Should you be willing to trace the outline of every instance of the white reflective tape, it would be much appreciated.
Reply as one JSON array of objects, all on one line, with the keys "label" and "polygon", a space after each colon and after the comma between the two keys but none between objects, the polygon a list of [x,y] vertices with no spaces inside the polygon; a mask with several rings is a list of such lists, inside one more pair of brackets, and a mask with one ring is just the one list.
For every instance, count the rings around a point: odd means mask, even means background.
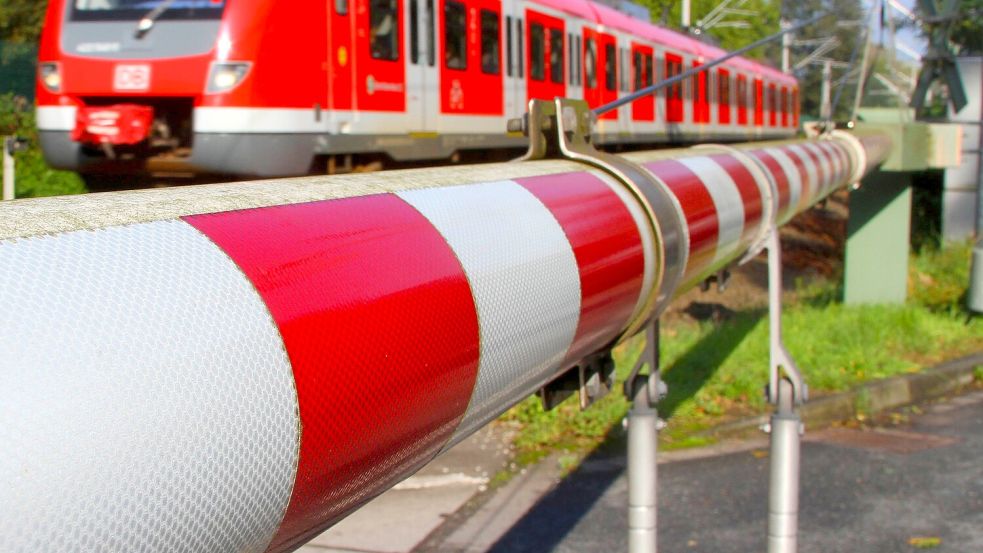
[{"label": "white reflective tape", "polygon": [[549,210],[528,190],[511,180],[460,187],[399,192],[399,196],[419,210],[445,238],[461,262],[475,299],[480,331],[480,361],[477,379],[469,406],[447,448],[492,420],[514,403],[515,398],[530,394],[555,375],[574,337],[579,319],[581,294],[578,265],[566,235]]},{"label": "white reflective tape", "polygon": [[229,107],[196,107],[194,111],[193,118],[194,132],[201,133],[321,133],[330,131],[329,117],[323,117],[319,119],[314,109],[310,108],[251,108]]},{"label": "white reflective tape", "polygon": [[805,149],[798,145],[789,145],[787,148],[801,159],[807,175],[808,185],[808,193],[804,191],[800,203],[797,207],[801,208],[811,204],[819,192],[820,184],[816,166],[811,157]]},{"label": "white reflective tape", "polygon": [[780,213],[777,219],[779,225],[786,222],[796,214],[798,205],[802,194],[802,182],[800,174],[795,164],[792,160],[781,148],[770,147],[763,150],[769,155],[780,165],[782,170],[786,176],[789,188],[789,200],[785,210]]},{"label": "white reflective tape", "polygon": [[718,241],[714,258],[714,264],[731,256],[739,246],[745,225],[744,203],[736,184],[732,178],[725,169],[708,157],[700,156],[696,157],[681,158],[677,160],[688,168],[699,177],[712,197],[716,210],[718,222]]},{"label": "white reflective tape", "polygon": [[835,177],[835,167],[832,163],[828,154],[819,143],[812,142],[802,145],[810,150],[819,161],[817,169],[822,169],[818,172],[822,175],[822,183],[820,189],[814,199],[817,200],[826,195],[831,187]]},{"label": "white reflective tape", "polygon": [[291,368],[275,324],[252,285],[224,253],[194,228],[178,220],[0,242],[0,399],[0,551],[265,551],[282,519],[292,490],[299,447],[298,406]]},{"label": "white reflective tape", "polygon": [[77,108],[74,106],[38,106],[36,109],[36,123],[39,131],[71,131],[75,128],[77,113]]}]

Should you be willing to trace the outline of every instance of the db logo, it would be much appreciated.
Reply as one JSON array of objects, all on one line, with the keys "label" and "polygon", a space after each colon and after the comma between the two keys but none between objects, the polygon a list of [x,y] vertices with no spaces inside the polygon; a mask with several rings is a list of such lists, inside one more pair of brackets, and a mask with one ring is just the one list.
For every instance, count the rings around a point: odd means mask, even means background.
[{"label": "db logo", "polygon": [[115,70],[113,88],[120,91],[145,91],[149,89],[151,72],[149,65],[116,65]]}]

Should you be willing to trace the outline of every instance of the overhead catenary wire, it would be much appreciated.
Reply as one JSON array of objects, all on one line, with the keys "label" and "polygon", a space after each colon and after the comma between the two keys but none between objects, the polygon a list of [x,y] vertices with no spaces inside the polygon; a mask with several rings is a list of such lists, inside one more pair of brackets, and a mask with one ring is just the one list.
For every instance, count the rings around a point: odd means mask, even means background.
[{"label": "overhead catenary wire", "polygon": [[673,85],[702,72],[706,71],[731,59],[777,39],[789,33],[797,31],[831,15],[830,12],[824,12],[805,21],[782,30],[774,34],[759,40],[725,55],[714,59],[704,64],[685,71],[679,74],[639,90],[635,92],[594,109],[593,113],[599,116],[644,97],[655,93],[662,89]]}]

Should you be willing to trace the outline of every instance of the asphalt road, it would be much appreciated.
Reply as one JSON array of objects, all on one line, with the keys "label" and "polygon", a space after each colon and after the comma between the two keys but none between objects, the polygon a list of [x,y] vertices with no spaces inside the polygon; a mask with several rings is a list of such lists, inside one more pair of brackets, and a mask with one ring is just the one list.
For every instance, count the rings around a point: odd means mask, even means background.
[{"label": "asphalt road", "polygon": [[[799,552],[860,552],[893,553],[919,550],[910,540],[927,537],[932,551],[968,553],[983,552],[983,392],[978,391],[926,407],[897,426],[862,429],[843,429],[811,434],[803,445],[800,507]],[[759,448],[694,460],[659,464],[659,550],[663,552],[758,552],[766,550],[768,451]],[[626,517],[627,492],[623,457],[596,456],[550,491],[489,550],[498,553],[544,552],[610,552],[627,550]]]}]

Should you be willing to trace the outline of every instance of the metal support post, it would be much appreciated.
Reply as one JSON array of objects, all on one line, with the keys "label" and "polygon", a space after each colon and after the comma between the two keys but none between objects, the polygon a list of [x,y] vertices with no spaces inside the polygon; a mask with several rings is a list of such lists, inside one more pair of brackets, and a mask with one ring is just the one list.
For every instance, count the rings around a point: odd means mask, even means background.
[{"label": "metal support post", "polygon": [[13,154],[15,150],[16,138],[12,136],[5,136],[3,139],[3,174],[2,197],[4,201],[13,199],[15,194],[15,185],[14,176],[15,166]]},{"label": "metal support post", "polygon": [[830,59],[823,62],[821,92],[820,118],[825,124],[832,120],[832,106],[831,99],[832,77],[832,63]]},{"label": "metal support post", "polygon": [[766,239],[768,252],[769,286],[770,375],[768,389],[768,399],[776,408],[766,429],[770,434],[770,459],[768,538],[768,553],[796,553],[797,541],[800,453],[800,436],[803,428],[796,407],[806,400],[807,390],[800,373],[782,341],[781,318],[781,248],[777,228],[773,228]]},{"label": "metal support post", "polygon": [[[791,48],[793,40],[792,33],[786,33],[782,35],[782,73],[791,74]],[[783,29],[787,28],[791,25],[786,20],[782,20],[780,24]]]},{"label": "metal support post", "polygon": [[[646,328],[646,344],[644,349],[625,384],[625,392],[632,404],[627,420],[628,434],[628,508],[629,553],[655,553],[657,549],[657,434],[663,425],[654,406],[666,394],[666,386],[660,377],[659,360],[659,337],[658,320]],[[649,365],[649,374],[643,376],[640,372],[645,363]]]}]

